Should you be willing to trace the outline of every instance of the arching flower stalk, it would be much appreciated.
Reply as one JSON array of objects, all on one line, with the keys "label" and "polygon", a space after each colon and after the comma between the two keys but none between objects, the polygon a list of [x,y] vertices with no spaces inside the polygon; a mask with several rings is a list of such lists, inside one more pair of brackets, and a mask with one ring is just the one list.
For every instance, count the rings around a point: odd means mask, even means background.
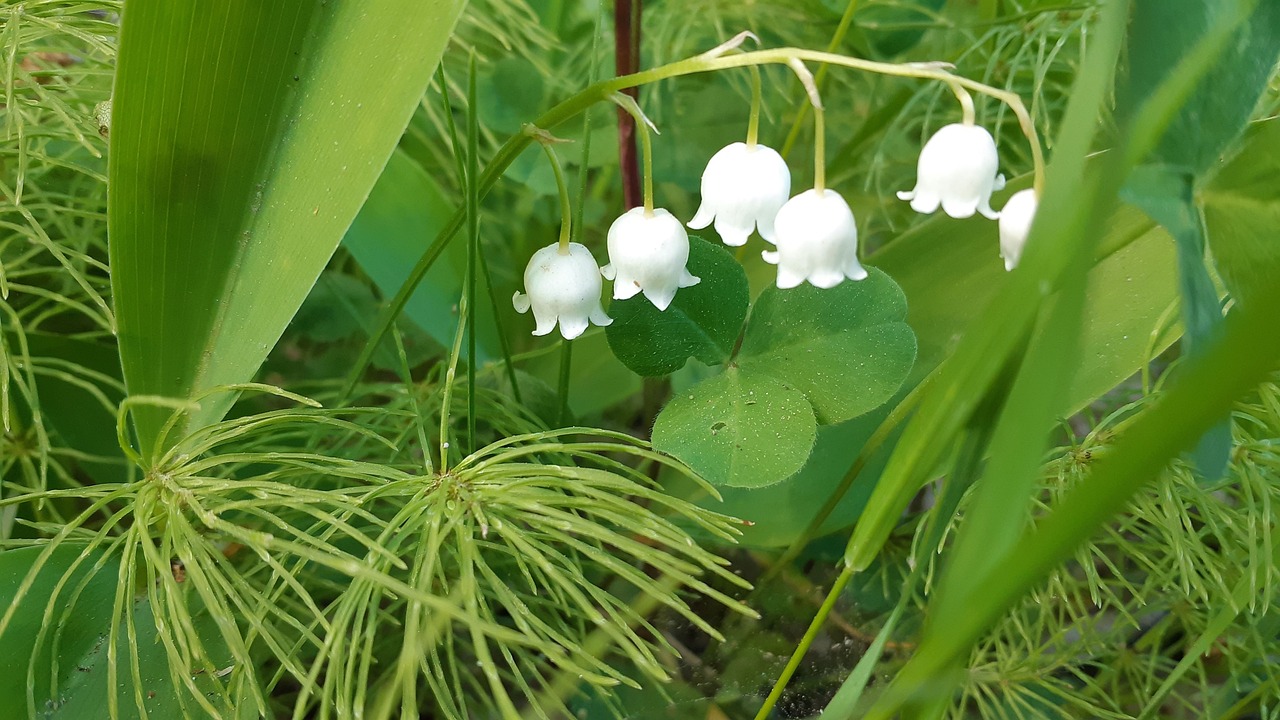
[{"label": "arching flower stalk", "polygon": [[778,266],[777,286],[783,289],[795,287],[806,281],[819,288],[833,288],[847,279],[858,281],[868,276],[857,257],[857,232],[854,216],[846,201],[837,192],[825,188],[825,113],[812,76],[802,64],[797,61],[792,65],[808,91],[814,114],[815,130],[815,187],[792,198],[780,209],[774,222],[777,250],[761,253],[765,261]]},{"label": "arching flower stalk", "polygon": [[681,223],[665,209],[654,208],[653,199],[651,131],[658,132],[631,97],[617,93],[613,100],[634,116],[642,144],[644,185],[644,205],[630,210],[615,220],[608,231],[607,246],[610,262],[600,270],[604,277],[614,281],[613,299],[625,300],[641,293],[660,310],[666,311],[678,289],[695,285],[701,280],[690,274],[686,267],[689,254],[689,238]]}]

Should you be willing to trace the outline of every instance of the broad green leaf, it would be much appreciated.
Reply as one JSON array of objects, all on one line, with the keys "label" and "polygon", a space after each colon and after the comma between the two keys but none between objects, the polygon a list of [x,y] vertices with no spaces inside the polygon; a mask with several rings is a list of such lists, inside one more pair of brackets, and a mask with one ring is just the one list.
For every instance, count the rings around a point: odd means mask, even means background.
[{"label": "broad green leaf", "polygon": [[[415,162],[398,149],[391,157],[343,239],[343,244],[384,294],[391,295],[402,285],[424,244],[444,227],[455,208],[434,180]],[[445,348],[450,347],[457,329],[458,307],[466,265],[466,247],[462,243],[447,248],[440,262],[433,266],[405,306],[405,314]],[[488,288],[481,273],[477,287],[477,359],[483,361],[500,356],[500,347]]]},{"label": "broad green leaf", "polygon": [[1247,134],[1240,153],[1216,174],[1200,192],[1210,248],[1222,280],[1238,303],[1248,303],[1264,289],[1275,282],[1280,270],[1280,238],[1276,235],[1280,226],[1280,184],[1275,179],[1280,176],[1280,120],[1272,119],[1254,125]]},{"label": "broad green leaf", "polygon": [[[356,3],[291,0],[280,2],[131,0],[122,21],[111,131],[109,224],[113,293],[125,379],[130,393],[188,398],[219,386],[250,380],[312,286],[384,166],[430,78],[463,4],[460,0],[372,0]],[[223,416],[235,398],[222,394],[205,400],[177,432],[212,423]],[[167,412],[143,407],[135,417],[143,452],[152,452]]]},{"label": "broad green leaf", "polygon": [[747,376],[732,366],[722,374],[708,380],[673,398],[658,416],[653,431],[653,443],[656,448],[683,460],[714,484],[735,487],[758,487],[773,484],[794,474],[804,465],[815,442],[817,423],[812,407],[802,392],[764,374]]},{"label": "broad green leaf", "polygon": [[639,375],[652,377],[666,375],[681,369],[691,356],[708,365],[722,364],[730,358],[747,313],[749,292],[746,276],[740,264],[722,247],[691,236],[688,270],[701,279],[697,285],[679,290],[671,304],[665,311],[660,311],[641,294],[625,301],[613,301],[609,310],[613,322],[606,330],[609,346],[618,359]]},{"label": "broad green leaf", "polygon": [[880,406],[898,391],[916,359],[916,338],[904,319],[907,312],[906,298],[897,284],[880,269],[868,268],[868,278],[824,290],[806,284],[790,290],[766,289],[755,303],[737,362],[745,376],[768,375],[801,390],[812,404],[820,424],[829,424],[852,419]]},{"label": "broad green leaf", "polygon": [[[1117,385],[1178,338],[1179,327],[1160,328],[1162,318],[1177,300],[1176,254],[1168,234],[1133,207],[1119,207],[1105,223],[1106,233],[1100,240],[1101,251],[1089,276],[1080,366],[1068,383],[1069,411],[1074,412]],[[903,235],[872,256],[871,261],[891,275],[904,291],[908,301],[907,321],[917,334],[920,353],[908,384],[913,386],[950,354],[965,331],[1010,280],[999,257],[996,229],[988,222],[960,221],[938,216]]]},{"label": "broad green leaf", "polygon": [[[65,544],[54,550],[20,602],[0,645],[14,651],[0,653],[0,697],[4,698],[6,717],[25,716],[28,670],[32,670],[35,709],[49,719],[105,717],[109,690],[107,645],[118,581],[119,561],[93,550],[80,562],[83,546]],[[131,604],[136,630],[144,705],[149,717],[183,718],[183,701],[178,698],[188,690],[173,686],[166,651],[159,639],[149,602],[139,598]],[[44,547],[30,547],[0,552],[0,607],[9,608],[18,589]],[[135,700],[130,645],[122,619],[116,659],[118,687],[114,689],[122,719],[141,717]],[[197,615],[195,623],[205,637],[217,638],[216,630],[207,615]],[[216,655],[215,662],[225,662],[230,657],[216,640],[205,647]],[[206,677],[195,677],[197,685],[213,691]]]}]

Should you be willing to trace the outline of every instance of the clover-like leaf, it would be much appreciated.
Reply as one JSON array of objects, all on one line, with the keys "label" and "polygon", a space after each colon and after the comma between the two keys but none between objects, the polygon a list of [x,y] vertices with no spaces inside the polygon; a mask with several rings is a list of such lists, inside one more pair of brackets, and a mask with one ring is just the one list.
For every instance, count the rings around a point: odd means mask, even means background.
[{"label": "clover-like leaf", "polygon": [[732,487],[765,487],[785,480],[800,471],[814,448],[816,426],[841,422],[864,415],[885,403],[901,388],[915,361],[917,346],[914,333],[906,323],[906,298],[898,285],[881,270],[870,268],[868,278],[824,290],[805,285],[791,290],[766,289],[756,301],[739,353],[724,372],[676,396],[658,416],[653,433],[653,446],[686,462],[714,484]]},{"label": "clover-like leaf", "polygon": [[690,237],[689,271],[701,279],[697,285],[680,289],[669,307],[661,312],[642,296],[612,303],[608,311],[615,321],[606,330],[609,345],[616,357],[637,374],[651,377],[667,375],[683,367],[690,356],[710,365],[722,364],[729,359],[746,317],[749,300],[749,289],[745,272],[729,252],[698,237]]},{"label": "clover-like leaf", "polygon": [[843,283],[827,291],[806,285],[790,290],[769,289],[762,293],[755,305],[737,362],[746,376],[768,375],[803,391],[823,425],[842,422],[869,412],[889,400],[904,382],[916,359],[916,337],[905,321],[907,307],[904,293],[887,274],[871,267],[865,281]]},{"label": "clover-like leaf", "polygon": [[782,382],[761,374],[748,377],[735,368],[729,368],[723,373],[697,385],[672,399],[659,415],[653,429],[653,445],[659,449],[683,460],[713,484],[734,487],[760,487],[776,483],[798,472],[804,465],[815,443],[817,424],[811,405],[800,391]]}]

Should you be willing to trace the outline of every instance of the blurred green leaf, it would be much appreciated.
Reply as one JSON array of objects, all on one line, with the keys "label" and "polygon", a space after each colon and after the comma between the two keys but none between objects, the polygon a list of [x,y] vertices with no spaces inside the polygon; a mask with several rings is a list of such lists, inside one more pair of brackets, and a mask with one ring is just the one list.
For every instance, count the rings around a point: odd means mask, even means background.
[{"label": "blurred green leaf", "polygon": [[1275,233],[1280,224],[1280,126],[1280,120],[1272,119],[1251,126],[1239,153],[1209,181],[1200,192],[1210,248],[1224,284],[1238,303],[1248,303],[1280,275],[1280,240]]},{"label": "blurred green leaf", "polygon": [[[403,283],[425,244],[443,228],[455,209],[436,182],[415,162],[400,150],[395,150],[343,240],[343,244],[384,294],[393,295]],[[446,249],[441,260],[432,267],[405,305],[405,314],[445,348],[452,345],[458,322],[457,306],[461,295],[466,263],[466,246],[457,244]],[[479,274],[476,297],[477,359],[485,362],[501,355],[493,308],[483,274]],[[462,356],[466,354],[464,342]]]},{"label": "blurred green leaf", "polygon": [[537,69],[526,60],[518,57],[506,57],[497,61],[477,78],[478,107],[481,121],[488,127],[503,134],[512,134],[518,132],[524,123],[532,121],[543,109],[545,94],[544,79]]},{"label": "blurred green leaf", "polygon": [[[124,373],[130,393],[187,398],[221,385],[249,381],[311,288],[385,164],[431,76],[463,4],[460,0],[373,0],[356,4],[299,0],[276,3],[237,0],[175,3],[164,0],[132,0],[124,13],[112,111],[109,226],[113,292]],[[220,419],[235,399],[224,395],[206,399],[171,438]],[[141,407],[134,419],[144,453],[153,450],[166,410]]]},{"label": "blurred green leaf", "polygon": [[746,274],[727,249],[691,236],[688,269],[701,280],[697,285],[679,290],[671,304],[665,311],[659,311],[648,299],[638,295],[628,300],[614,301],[609,308],[614,322],[605,329],[610,348],[624,364],[639,375],[653,377],[667,375],[681,369],[691,356],[708,365],[722,364],[730,358],[745,319],[750,299]]},{"label": "blurred green leaf", "polygon": [[[1123,196],[1167,229],[1174,238],[1178,251],[1187,354],[1195,356],[1214,338],[1222,322],[1218,293],[1206,267],[1204,222],[1195,195],[1195,185],[1211,170],[1239,135],[1257,105],[1280,54],[1280,2],[1255,0],[1247,17],[1241,13],[1251,6],[1246,2],[1227,3],[1198,0],[1135,0],[1129,28],[1128,46],[1129,56],[1128,73],[1117,94],[1122,114],[1130,114],[1151,97],[1188,54],[1199,50],[1199,44],[1217,32],[1230,32],[1217,59],[1195,85],[1190,96],[1170,121],[1153,152],[1128,180]],[[1206,479],[1216,479],[1225,471],[1231,444],[1230,427],[1225,420],[1204,437],[1193,455],[1198,470]]]},{"label": "blurred green leaf", "polygon": [[[1184,345],[1188,356],[1195,356],[1214,339],[1222,323],[1222,315],[1219,294],[1206,266],[1204,220],[1194,197],[1192,177],[1184,172],[1174,171],[1163,165],[1146,165],[1135,168],[1122,192],[1123,197],[1141,209],[1171,233],[1177,250],[1183,318],[1185,330]],[[1207,482],[1221,477],[1226,470],[1232,443],[1230,423],[1226,418],[1200,440],[1192,457],[1199,474]]]},{"label": "blurred green leaf", "polygon": [[843,283],[826,291],[806,284],[790,290],[766,289],[758,298],[751,315],[737,362],[745,375],[767,374],[804,392],[822,425],[845,421],[877,408],[895,394],[910,372],[916,356],[916,336],[904,320],[907,310],[906,299],[900,287],[883,271],[869,267],[866,280]]},{"label": "blurred green leaf", "polygon": [[936,25],[941,25],[939,14],[947,0],[915,0],[906,2],[865,2],[857,11],[855,17],[856,28],[877,56],[889,58],[901,55],[915,47],[921,40],[927,30]]},{"label": "blurred green leaf", "polygon": [[[1241,132],[1255,109],[1280,56],[1280,4],[1272,0],[1252,0],[1252,11],[1233,31],[1220,56],[1195,86],[1191,96],[1167,126],[1155,151],[1145,160],[1197,176],[1211,169]],[[1173,71],[1180,60],[1221,23],[1233,23],[1242,9],[1249,9],[1250,1],[1224,2],[1213,0],[1134,0],[1128,38],[1128,71],[1117,87],[1117,104],[1122,115],[1135,111]]]},{"label": "blurred green leaf", "polygon": [[810,404],[802,392],[766,374],[756,373],[748,375],[731,366],[724,373],[701,383],[673,398],[658,416],[653,431],[653,447],[683,460],[713,484],[735,487],[759,487],[774,484],[796,473],[804,464],[815,442],[817,422]]},{"label": "blurred green leaf", "polygon": [[[569,389],[569,409],[576,418],[590,417],[637,394],[641,389],[641,379],[621,363],[609,349],[604,331],[590,330],[573,341],[573,356]],[[524,368],[551,387],[558,387],[560,353],[552,351],[543,353],[527,362]]]}]

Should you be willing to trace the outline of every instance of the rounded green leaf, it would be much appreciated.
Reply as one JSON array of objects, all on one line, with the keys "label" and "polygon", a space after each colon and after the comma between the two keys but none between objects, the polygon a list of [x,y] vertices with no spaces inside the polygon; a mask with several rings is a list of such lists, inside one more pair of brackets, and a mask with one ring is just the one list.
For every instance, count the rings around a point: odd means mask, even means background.
[{"label": "rounded green leaf", "polygon": [[673,398],[657,417],[653,432],[653,447],[681,459],[713,484],[734,487],[762,487],[785,480],[803,467],[815,444],[817,423],[810,403],[799,390],[766,375],[745,376],[734,367]]},{"label": "rounded green leaf", "polygon": [[745,377],[767,375],[801,390],[811,403],[821,424],[846,421],[877,408],[894,395],[907,377],[916,359],[916,337],[905,321],[907,306],[904,293],[886,273],[871,267],[867,279],[823,290],[806,285],[790,290],[766,289],[757,301],[748,326],[738,362]]},{"label": "rounded green leaf", "polygon": [[678,291],[671,305],[663,312],[641,295],[611,304],[610,313],[614,320],[606,332],[611,350],[628,368],[643,376],[663,376],[679,370],[691,356],[709,365],[724,363],[730,357],[746,316],[749,303],[749,289],[745,272],[729,252],[722,247],[691,236],[688,269],[701,280],[698,284]]}]

